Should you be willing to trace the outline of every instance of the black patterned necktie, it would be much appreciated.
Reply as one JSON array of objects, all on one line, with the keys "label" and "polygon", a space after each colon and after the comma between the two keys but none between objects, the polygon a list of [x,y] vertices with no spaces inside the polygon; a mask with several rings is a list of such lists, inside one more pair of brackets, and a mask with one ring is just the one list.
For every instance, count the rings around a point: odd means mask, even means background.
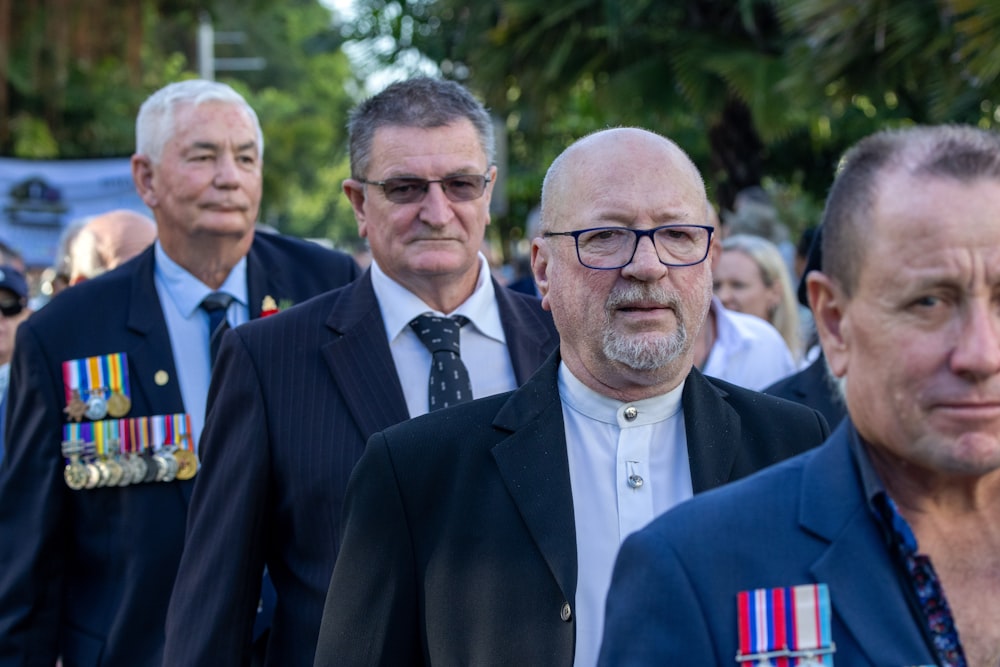
[{"label": "black patterned necktie", "polygon": [[467,369],[460,356],[460,328],[469,321],[463,316],[446,317],[429,314],[423,314],[411,321],[410,325],[420,340],[432,354],[432,360],[429,377],[429,387],[428,410],[433,411],[467,401],[472,399],[471,383]]},{"label": "black patterned necktie", "polygon": [[231,295],[221,292],[212,292],[203,299],[200,306],[209,316],[209,339],[210,359],[213,367],[223,335],[229,327],[226,317],[227,308],[234,299]]}]

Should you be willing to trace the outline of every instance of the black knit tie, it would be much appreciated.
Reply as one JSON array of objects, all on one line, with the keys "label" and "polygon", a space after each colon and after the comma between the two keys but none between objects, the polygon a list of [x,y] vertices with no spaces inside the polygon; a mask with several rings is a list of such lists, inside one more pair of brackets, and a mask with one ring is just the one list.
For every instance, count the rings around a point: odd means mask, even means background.
[{"label": "black knit tie", "polygon": [[227,308],[234,299],[231,295],[221,292],[212,292],[202,300],[200,307],[207,312],[209,319],[209,345],[211,362],[213,367],[223,335],[229,327],[226,317]]},{"label": "black knit tie", "polygon": [[429,389],[428,410],[432,411],[461,403],[472,399],[471,384],[467,369],[460,357],[460,328],[469,321],[463,316],[445,317],[429,314],[423,314],[411,321],[410,325],[420,340],[432,354],[432,360],[429,377]]}]

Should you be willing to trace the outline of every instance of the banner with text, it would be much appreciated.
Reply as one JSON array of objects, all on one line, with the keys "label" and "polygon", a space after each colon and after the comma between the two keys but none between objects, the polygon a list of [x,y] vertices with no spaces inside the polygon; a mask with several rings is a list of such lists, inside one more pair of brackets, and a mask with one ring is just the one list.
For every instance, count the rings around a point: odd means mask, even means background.
[{"label": "banner with text", "polygon": [[0,158],[0,239],[22,253],[28,267],[44,267],[53,264],[62,230],[73,221],[115,209],[132,209],[150,216],[149,211],[135,190],[128,158],[46,161]]}]

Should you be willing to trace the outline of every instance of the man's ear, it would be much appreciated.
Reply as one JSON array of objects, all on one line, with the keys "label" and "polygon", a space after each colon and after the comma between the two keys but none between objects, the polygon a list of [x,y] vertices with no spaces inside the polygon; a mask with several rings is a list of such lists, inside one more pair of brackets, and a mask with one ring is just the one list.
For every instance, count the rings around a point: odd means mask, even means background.
[{"label": "man's ear", "polygon": [[549,285],[548,271],[550,259],[549,254],[550,250],[546,242],[541,238],[536,238],[532,240],[531,255],[531,269],[542,300],[542,307],[546,310],[550,310],[548,299]]},{"label": "man's ear", "polygon": [[813,312],[815,324],[828,366],[835,377],[842,377],[846,374],[850,339],[850,319],[846,312],[847,298],[840,286],[820,271],[810,271],[806,278],[809,303]]},{"label": "man's ear", "polygon": [[345,179],[342,184],[342,189],[352,206],[358,227],[359,237],[367,239],[366,214],[365,216],[364,205],[365,199],[364,184],[354,179]]},{"label": "man's ear", "polygon": [[154,209],[158,204],[159,197],[156,192],[154,181],[154,171],[150,158],[144,155],[134,154],[131,158],[130,164],[134,183],[138,193],[144,202],[150,209]]},{"label": "man's ear", "polygon": [[717,234],[713,234],[711,241],[708,258],[712,272],[714,273],[717,268],[717,265],[722,253],[722,248],[721,237]]}]

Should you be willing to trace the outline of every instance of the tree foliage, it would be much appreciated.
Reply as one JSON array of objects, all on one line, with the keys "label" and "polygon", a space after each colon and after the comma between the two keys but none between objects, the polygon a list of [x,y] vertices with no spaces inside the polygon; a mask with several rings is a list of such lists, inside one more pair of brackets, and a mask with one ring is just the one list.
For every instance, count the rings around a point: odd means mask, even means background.
[{"label": "tree foliage", "polygon": [[[802,210],[816,210],[825,193],[840,155],[854,141],[879,128],[907,123],[969,122],[990,126],[997,121],[994,101],[998,95],[1000,4],[987,0],[875,0],[846,3],[841,0],[684,0],[669,3],[652,0],[569,0],[555,5],[534,0],[500,0],[473,4],[462,0],[357,0],[359,19],[343,30],[344,37],[368,45],[368,55],[387,65],[406,65],[417,51],[438,65],[443,75],[458,79],[477,92],[506,123],[510,141],[513,220],[507,221],[510,236],[538,195],[545,166],[568,142],[595,128],[633,124],[657,130],[677,140],[702,168],[716,202],[727,208],[738,190],[762,183],[783,194],[793,191],[815,202]],[[792,229],[816,222],[799,219]]]},{"label": "tree foliage", "polygon": [[258,71],[217,70],[216,76],[241,91],[258,112],[265,134],[265,184],[261,220],[287,233],[312,237],[324,237],[346,245],[357,237],[353,216],[338,188],[347,171],[344,122],[358,87],[345,54],[315,48],[316,39],[328,31],[332,14],[316,0],[212,0],[139,0],[132,2],[49,0],[0,0],[0,155],[44,159],[129,156],[134,150],[134,121],[139,105],[150,93],[168,82],[198,76],[197,29],[203,11],[211,18],[217,35],[242,35],[241,44],[216,43],[216,57],[265,59],[265,67]]}]

